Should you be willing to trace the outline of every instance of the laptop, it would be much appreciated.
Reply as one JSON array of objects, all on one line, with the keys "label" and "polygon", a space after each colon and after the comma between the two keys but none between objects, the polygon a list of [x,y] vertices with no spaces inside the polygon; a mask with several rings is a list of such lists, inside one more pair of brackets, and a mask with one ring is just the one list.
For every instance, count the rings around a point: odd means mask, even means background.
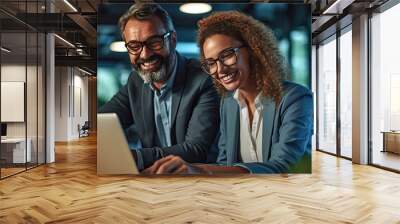
[{"label": "laptop", "polygon": [[120,123],[118,117],[115,113],[105,113],[103,114],[98,114],[97,117],[97,173],[99,175],[122,174],[139,174],[135,161],[129,147],[124,133]]}]

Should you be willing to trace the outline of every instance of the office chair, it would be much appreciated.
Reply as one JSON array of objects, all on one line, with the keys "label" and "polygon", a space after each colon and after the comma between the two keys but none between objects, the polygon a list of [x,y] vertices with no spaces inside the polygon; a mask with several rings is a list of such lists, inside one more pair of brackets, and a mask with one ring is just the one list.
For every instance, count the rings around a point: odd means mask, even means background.
[{"label": "office chair", "polygon": [[79,138],[82,137],[87,137],[89,134],[90,124],[89,126],[89,121],[85,121],[84,126],[83,124],[81,128],[79,124],[78,123]]}]

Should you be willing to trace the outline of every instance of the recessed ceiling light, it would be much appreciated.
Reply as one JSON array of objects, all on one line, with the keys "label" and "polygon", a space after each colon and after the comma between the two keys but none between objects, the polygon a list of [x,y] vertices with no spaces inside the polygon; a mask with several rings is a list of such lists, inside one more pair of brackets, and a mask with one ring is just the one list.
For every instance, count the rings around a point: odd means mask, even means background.
[{"label": "recessed ceiling light", "polygon": [[118,52],[127,52],[127,50],[125,46],[125,42],[123,41],[116,41],[112,43],[111,42],[110,49],[111,51]]},{"label": "recessed ceiling light", "polygon": [[73,48],[75,48],[75,45],[65,39],[60,36],[56,34],[54,34],[54,36],[63,42],[67,45]]},{"label": "recessed ceiling light", "polygon": [[93,75],[93,74],[79,67],[77,67],[78,69],[79,70],[84,73],[90,76]]},{"label": "recessed ceiling light", "polygon": [[84,55],[83,49],[77,48],[79,49],[76,49],[77,54],[80,55]]},{"label": "recessed ceiling light", "polygon": [[4,47],[1,47],[0,50],[6,52],[6,53],[10,53],[12,51]]},{"label": "recessed ceiling light", "polygon": [[324,10],[322,14],[326,15],[329,14],[342,14],[344,9],[354,2],[354,0],[335,0],[328,8]]},{"label": "recessed ceiling light", "polygon": [[75,12],[79,12],[78,11],[68,0],[64,0],[65,4],[67,4],[69,7],[70,8]]},{"label": "recessed ceiling light", "polygon": [[179,9],[183,12],[185,13],[192,14],[199,14],[206,13],[212,10],[212,8],[210,4],[204,3],[188,3],[181,5]]}]

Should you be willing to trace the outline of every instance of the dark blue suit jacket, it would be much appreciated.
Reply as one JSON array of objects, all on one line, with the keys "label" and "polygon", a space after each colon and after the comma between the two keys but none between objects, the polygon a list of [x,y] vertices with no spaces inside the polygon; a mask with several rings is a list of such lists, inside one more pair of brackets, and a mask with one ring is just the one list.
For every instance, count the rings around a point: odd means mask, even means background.
[{"label": "dark blue suit jacket", "polygon": [[199,61],[192,59],[188,59],[178,54],[177,71],[172,91],[171,122],[171,138],[172,146],[163,148],[156,145],[155,140],[156,131],[155,127],[153,101],[153,92],[149,86],[144,84],[143,80],[134,71],[130,76],[126,85],[108,102],[100,109],[99,113],[117,113],[118,116],[124,129],[128,128],[134,125],[139,138],[142,144],[143,148],[139,149],[142,155],[145,168],[150,166],[157,160],[170,154],[179,156],[188,162],[206,162],[208,151],[215,139],[218,132],[219,122],[219,98],[212,82],[212,78],[201,70]]},{"label": "dark blue suit jacket", "polygon": [[220,135],[218,143],[219,153],[217,161],[220,165],[235,166],[240,166],[246,168],[252,173],[281,173],[292,172],[291,168],[295,166],[301,161],[306,161],[308,169],[304,170],[294,170],[294,172],[309,172],[311,165],[311,159],[304,158],[311,158],[311,141],[313,126],[313,100],[311,91],[303,86],[291,82],[285,81],[282,83],[283,89],[283,94],[281,102],[277,105],[271,98],[265,98],[263,102],[263,130],[262,142],[263,162],[255,163],[242,163],[240,157],[240,114],[238,102],[233,98],[233,93],[229,93],[225,98],[221,100],[220,115],[221,119],[220,128]]}]

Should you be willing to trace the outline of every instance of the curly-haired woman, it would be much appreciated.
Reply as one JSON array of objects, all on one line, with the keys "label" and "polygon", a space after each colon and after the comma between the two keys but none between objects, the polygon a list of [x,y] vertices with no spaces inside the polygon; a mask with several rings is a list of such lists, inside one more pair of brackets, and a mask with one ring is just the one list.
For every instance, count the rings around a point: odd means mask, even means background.
[{"label": "curly-haired woman", "polygon": [[219,153],[216,165],[206,164],[190,164],[176,156],[169,156],[161,159],[145,172],[149,173],[267,173],[310,172],[311,162],[311,141],[313,122],[313,102],[311,92],[306,88],[294,83],[283,80],[287,73],[287,68],[277,46],[277,42],[271,30],[262,23],[251,17],[235,11],[215,13],[199,21],[198,41],[203,69],[214,78],[215,85],[221,95],[220,115],[221,119],[218,145]]}]

